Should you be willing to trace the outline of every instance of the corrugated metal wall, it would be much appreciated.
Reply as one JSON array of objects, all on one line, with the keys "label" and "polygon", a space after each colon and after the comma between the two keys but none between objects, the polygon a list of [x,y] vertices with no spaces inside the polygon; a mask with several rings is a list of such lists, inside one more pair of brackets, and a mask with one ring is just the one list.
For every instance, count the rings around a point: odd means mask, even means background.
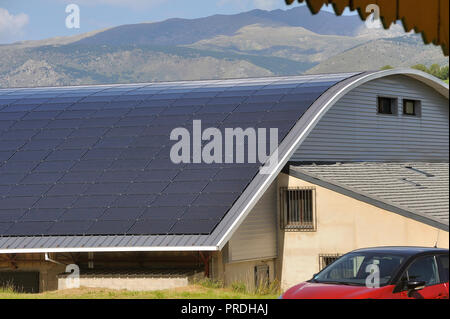
[{"label": "corrugated metal wall", "polygon": [[277,256],[277,203],[276,182],[274,182],[267,190],[249,214],[243,223],[239,227],[229,242],[228,249],[228,262],[231,262],[247,260],[272,258]]},{"label": "corrugated metal wall", "polygon": [[[329,110],[291,158],[292,161],[437,161],[448,161],[449,149],[449,111],[448,100],[429,87],[416,80],[400,75],[396,75],[368,82],[348,93]],[[398,114],[394,116],[377,114],[377,96],[398,97]],[[422,100],[422,113],[419,117],[403,115],[403,104],[402,99]]]}]

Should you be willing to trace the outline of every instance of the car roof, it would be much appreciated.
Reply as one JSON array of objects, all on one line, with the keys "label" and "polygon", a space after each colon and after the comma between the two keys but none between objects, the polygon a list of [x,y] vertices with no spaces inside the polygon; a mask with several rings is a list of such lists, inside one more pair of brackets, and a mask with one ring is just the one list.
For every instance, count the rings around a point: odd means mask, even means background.
[{"label": "car roof", "polygon": [[374,247],[358,249],[351,252],[369,252],[392,253],[404,255],[412,255],[424,253],[449,253],[449,250],[447,249],[431,247],[404,246],[403,246],[388,246],[384,247]]}]

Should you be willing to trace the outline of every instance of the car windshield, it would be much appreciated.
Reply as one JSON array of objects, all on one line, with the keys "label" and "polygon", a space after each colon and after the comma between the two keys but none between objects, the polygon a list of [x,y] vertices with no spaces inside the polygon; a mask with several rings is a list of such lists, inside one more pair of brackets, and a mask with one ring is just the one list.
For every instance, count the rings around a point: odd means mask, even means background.
[{"label": "car windshield", "polygon": [[381,253],[363,252],[346,254],[331,264],[313,278],[312,281],[318,283],[339,284],[363,286],[366,286],[366,279],[370,280],[371,270],[375,271],[374,275],[378,277],[377,271],[379,274],[379,286],[383,286],[387,284],[397,271],[404,260],[404,256]]}]

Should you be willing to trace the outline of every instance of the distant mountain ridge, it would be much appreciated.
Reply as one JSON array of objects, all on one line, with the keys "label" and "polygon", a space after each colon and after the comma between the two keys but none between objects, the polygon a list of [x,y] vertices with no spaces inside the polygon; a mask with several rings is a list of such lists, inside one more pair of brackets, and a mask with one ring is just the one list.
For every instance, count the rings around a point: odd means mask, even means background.
[{"label": "distant mountain ridge", "polygon": [[432,46],[424,46],[417,35],[405,35],[400,27],[388,31],[367,29],[358,16],[336,16],[326,11],[312,17],[307,7],[301,6],[286,11],[280,10],[269,11],[255,10],[233,15],[217,15],[196,19],[170,19],[160,22],[125,25],[75,36],[23,42],[7,45],[0,45],[0,87],[50,86],[111,83],[153,82],[160,81],[235,78],[299,74],[374,70],[388,64],[394,66],[408,66],[419,63],[428,65],[432,63],[448,64],[448,59],[442,55],[440,48]]},{"label": "distant mountain ridge", "polygon": [[354,36],[361,25],[361,20],[356,16],[349,16],[337,17],[333,14],[323,11],[313,17],[305,7],[295,7],[290,10],[277,10],[271,11],[257,10],[231,15],[216,15],[195,19],[186,19],[174,18],[159,22],[134,24],[118,26],[79,41],[74,44],[97,45],[164,45],[181,45],[190,44],[219,35],[231,35],[247,25],[259,24],[267,26],[285,26],[302,27],[318,34],[339,35]]}]

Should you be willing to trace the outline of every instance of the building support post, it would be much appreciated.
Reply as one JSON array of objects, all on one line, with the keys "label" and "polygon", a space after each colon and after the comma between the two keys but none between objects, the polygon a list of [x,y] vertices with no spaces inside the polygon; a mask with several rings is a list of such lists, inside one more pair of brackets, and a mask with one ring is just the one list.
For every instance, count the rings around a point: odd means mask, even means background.
[{"label": "building support post", "polygon": [[207,278],[209,278],[210,274],[210,268],[209,270],[211,254],[208,252],[204,252],[200,251],[199,253],[202,261],[204,265],[204,276]]},{"label": "building support post", "polygon": [[16,254],[5,254],[6,260],[9,264],[12,270],[13,269],[18,269],[16,258],[17,257]]}]

